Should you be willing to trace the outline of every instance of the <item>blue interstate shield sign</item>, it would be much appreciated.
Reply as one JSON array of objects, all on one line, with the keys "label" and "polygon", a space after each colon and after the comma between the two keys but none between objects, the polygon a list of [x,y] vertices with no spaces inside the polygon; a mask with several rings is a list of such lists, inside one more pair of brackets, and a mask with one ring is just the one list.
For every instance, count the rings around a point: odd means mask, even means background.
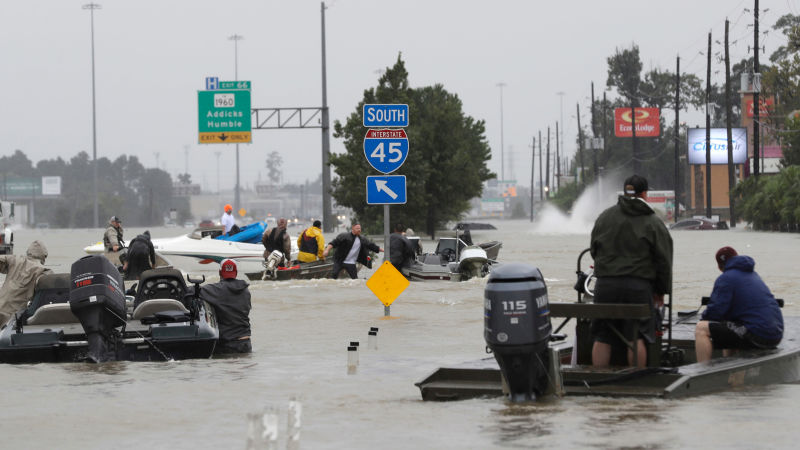
[{"label": "blue interstate shield sign", "polygon": [[378,204],[406,204],[406,179],[405,175],[385,175],[383,176],[368,176],[366,179],[367,203],[371,205]]},{"label": "blue interstate shield sign", "polygon": [[399,129],[384,129],[376,130],[372,129],[367,132],[364,141],[364,152],[367,160],[373,168],[385,174],[393,172],[401,167],[406,159],[409,149],[408,139],[405,130]]}]

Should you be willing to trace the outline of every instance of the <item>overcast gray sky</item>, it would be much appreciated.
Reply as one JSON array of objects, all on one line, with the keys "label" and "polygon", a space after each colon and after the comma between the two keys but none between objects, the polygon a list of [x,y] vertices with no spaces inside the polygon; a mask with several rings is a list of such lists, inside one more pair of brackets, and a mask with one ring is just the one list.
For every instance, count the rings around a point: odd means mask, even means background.
[{"label": "overcast gray sky", "polygon": [[[568,154],[574,152],[576,102],[581,104],[584,125],[588,119],[590,84],[594,80],[596,96],[601,97],[607,74],[606,58],[618,48],[638,44],[645,69],[660,68],[674,71],[676,55],[681,55],[681,70],[704,78],[707,32],[722,43],[725,17],[731,20],[731,59],[735,62],[748,56],[752,41],[753,0],[596,1],[336,0],[326,2],[328,97],[332,120],[344,120],[355,108],[365,89],[375,85],[380,70],[392,65],[402,51],[412,87],[440,83],[462,99],[466,114],[487,121],[486,133],[494,155],[489,167],[500,174],[500,88],[496,85],[503,81],[505,178],[530,183],[530,137],[561,120],[563,95],[564,140]],[[238,44],[238,79],[252,81],[252,107],[321,106],[320,41],[320,1],[310,0],[135,0],[99,0],[102,8],[95,11],[95,42],[98,156],[137,155],[146,166],[155,166],[158,152],[160,165],[174,176],[185,171],[186,148],[193,180],[213,190],[217,182],[216,151],[220,152],[221,189],[234,187],[234,145],[199,145],[197,137],[197,95],[208,75],[234,80],[234,43],[227,38],[235,33],[245,37]],[[34,161],[92,151],[90,17],[84,1],[47,0],[1,1],[3,25],[0,29],[0,85],[3,93],[0,111],[0,156],[21,148]],[[254,130],[252,144],[240,146],[242,185],[266,178],[265,162],[267,153],[278,150],[284,158],[284,180],[296,182],[317,178],[321,168],[319,129],[307,130]],[[768,30],[781,15],[800,12],[800,0],[762,1],[761,30]],[[760,39],[766,50],[763,61],[784,41],[782,34],[770,32]],[[715,63],[715,82],[723,80],[724,65]],[[343,152],[342,141],[332,138],[332,152]]]}]

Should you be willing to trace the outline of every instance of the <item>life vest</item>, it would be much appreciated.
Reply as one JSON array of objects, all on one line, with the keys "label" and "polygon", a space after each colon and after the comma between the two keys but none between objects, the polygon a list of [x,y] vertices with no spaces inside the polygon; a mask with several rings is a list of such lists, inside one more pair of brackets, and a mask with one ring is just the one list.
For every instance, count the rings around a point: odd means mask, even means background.
[{"label": "life vest", "polygon": [[316,236],[309,236],[307,233],[309,229],[306,229],[303,233],[301,242],[299,250],[303,252],[317,255],[318,251],[318,247],[317,240]]},{"label": "life vest", "polygon": [[285,232],[285,230],[281,230],[276,234],[274,228],[267,236],[263,243],[269,252],[276,250],[284,252],[283,244]]}]

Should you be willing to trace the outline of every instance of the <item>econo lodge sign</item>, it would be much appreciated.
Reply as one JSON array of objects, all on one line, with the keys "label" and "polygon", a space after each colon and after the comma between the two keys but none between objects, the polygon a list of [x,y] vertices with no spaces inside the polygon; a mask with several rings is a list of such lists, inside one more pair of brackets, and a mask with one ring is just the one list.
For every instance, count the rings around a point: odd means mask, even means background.
[{"label": "econo lodge sign", "polygon": [[[660,135],[660,113],[659,108],[640,108],[635,108],[635,117],[636,137],[656,137]],[[633,137],[632,128],[633,120],[631,108],[615,108],[615,137]]]}]

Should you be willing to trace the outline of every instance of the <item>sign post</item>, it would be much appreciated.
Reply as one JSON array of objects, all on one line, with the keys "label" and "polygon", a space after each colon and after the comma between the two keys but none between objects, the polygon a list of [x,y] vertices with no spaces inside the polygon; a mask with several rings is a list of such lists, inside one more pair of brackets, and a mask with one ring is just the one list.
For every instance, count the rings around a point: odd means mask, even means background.
[{"label": "sign post", "polygon": [[[362,111],[363,125],[370,128],[364,138],[364,156],[372,167],[383,174],[389,174],[399,169],[406,160],[409,150],[408,136],[403,128],[409,126],[409,109],[407,104],[365,104]],[[402,280],[408,281],[390,263],[391,254],[390,245],[390,204],[406,204],[406,179],[404,175],[368,176],[366,182],[367,204],[384,204],[384,264],[370,279],[371,280],[388,265]],[[389,303],[384,302],[385,306],[384,315],[390,316]]]}]

